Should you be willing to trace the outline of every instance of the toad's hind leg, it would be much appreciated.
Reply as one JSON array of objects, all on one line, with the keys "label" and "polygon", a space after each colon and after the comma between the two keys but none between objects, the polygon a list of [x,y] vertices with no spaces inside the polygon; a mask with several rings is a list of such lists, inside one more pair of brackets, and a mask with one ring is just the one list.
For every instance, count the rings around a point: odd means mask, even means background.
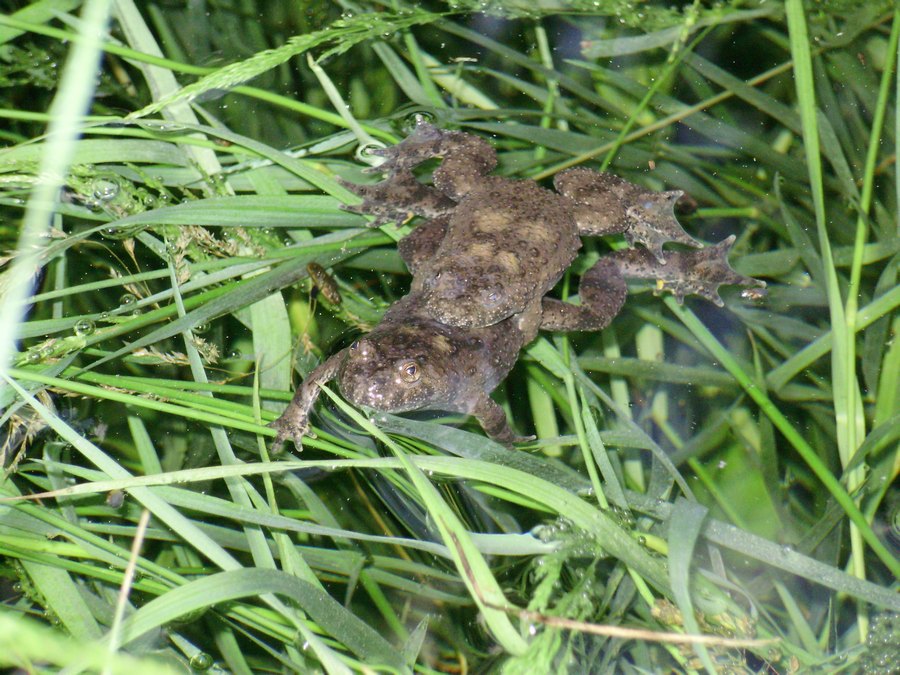
[{"label": "toad's hind leg", "polygon": [[477,136],[463,132],[442,130],[424,121],[420,121],[411,135],[394,146],[375,150],[374,154],[385,158],[385,162],[366,171],[386,173],[393,177],[407,171],[432,158],[443,158],[442,164],[434,171],[433,180],[436,188],[457,201],[479,183],[483,177],[496,166],[496,152],[488,142]]},{"label": "toad's hind leg", "polygon": [[582,167],[558,173],[554,181],[557,190],[574,202],[573,213],[581,235],[604,235],[622,233],[629,244],[642,243],[662,265],[666,263],[661,246],[668,242],[674,242],[698,248],[703,245],[686,233],[677,220],[674,213],[674,205],[682,195],[682,191],[652,192],[609,173],[599,173]]},{"label": "toad's hind leg", "polygon": [[543,315],[541,325],[542,330],[570,331],[575,330],[600,330],[606,327],[621,309],[627,292],[625,278],[656,279],[658,292],[669,291],[680,304],[686,295],[696,294],[720,306],[724,304],[718,293],[718,288],[725,284],[765,287],[765,282],[738,273],[728,264],[727,255],[735,240],[733,234],[718,244],[695,251],[683,251],[667,252],[665,265],[661,263],[646,249],[632,249],[620,250],[602,258],[583,276],[579,289],[582,305],[576,306],[546,298],[542,302]]},{"label": "toad's hind leg", "polygon": [[569,304],[552,298],[542,298],[542,311],[541,330],[556,331],[595,331],[604,329],[620,311],[626,299],[627,289],[624,278],[613,261],[607,257],[600,260],[581,277],[579,292],[582,304],[578,306]]}]

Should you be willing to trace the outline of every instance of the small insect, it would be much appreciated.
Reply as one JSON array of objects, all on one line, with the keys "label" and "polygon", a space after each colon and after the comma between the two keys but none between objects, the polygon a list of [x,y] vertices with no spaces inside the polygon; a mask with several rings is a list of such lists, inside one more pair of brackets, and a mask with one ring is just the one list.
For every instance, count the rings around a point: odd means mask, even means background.
[{"label": "small insect", "polygon": [[338,286],[334,279],[322,266],[317,263],[312,262],[307,265],[307,271],[313,283],[313,289],[318,291],[326,300],[335,305],[341,304],[342,300]]}]

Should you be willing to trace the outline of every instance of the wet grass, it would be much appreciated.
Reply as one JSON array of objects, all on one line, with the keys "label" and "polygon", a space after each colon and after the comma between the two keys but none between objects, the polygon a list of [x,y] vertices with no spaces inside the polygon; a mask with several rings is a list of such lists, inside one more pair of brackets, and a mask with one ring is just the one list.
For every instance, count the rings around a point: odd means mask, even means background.
[{"label": "wet grass", "polygon": [[[36,672],[308,672],[388,671],[643,672],[889,672],[896,667],[898,514],[898,317],[897,47],[900,22],[888,3],[800,3],[674,9],[586,3],[563,15],[515,5],[453,5],[248,3],[132,5],[109,2],[46,0],[0,17],[0,118],[0,244],[11,253],[0,269],[0,460],[0,663]],[[604,168],[653,189],[683,189],[698,205],[681,219],[689,233],[711,243],[736,233],[732,266],[769,284],[764,298],[725,289],[723,309],[694,297],[681,306],[637,284],[613,326],[599,334],[540,335],[497,394],[518,431],[539,437],[511,452],[486,440],[476,424],[455,418],[364,417],[335,395],[322,396],[303,455],[269,456],[270,429],[297,381],[327,355],[370,327],[409,284],[394,243],[413,223],[368,230],[365,219],[338,208],[355,198],[336,179],[362,183],[370,145],[396,143],[422,113],[439,125],[485,135],[499,151],[499,174],[542,181],[570,165]],[[581,273],[615,241],[590,240],[557,293],[573,295]],[[343,298],[335,305],[307,279],[309,262],[328,268]]]}]

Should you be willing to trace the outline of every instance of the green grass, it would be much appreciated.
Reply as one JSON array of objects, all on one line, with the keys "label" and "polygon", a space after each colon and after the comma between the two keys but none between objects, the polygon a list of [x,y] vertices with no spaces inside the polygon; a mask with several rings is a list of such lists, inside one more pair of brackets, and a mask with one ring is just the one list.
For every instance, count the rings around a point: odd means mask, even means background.
[{"label": "green grass", "polygon": [[[900,17],[889,3],[696,3],[677,9],[641,3],[569,3],[565,14],[517,2],[490,3],[494,18],[473,14],[483,3],[412,5],[272,2],[164,3],[46,0],[4,3],[0,27],[0,244],[9,254],[0,263],[0,664],[33,672],[447,672],[889,672],[896,667],[899,496],[893,486],[900,464],[900,373],[896,140]],[[497,393],[519,433],[537,433],[538,441],[511,451],[491,443],[473,422],[378,415],[369,420],[328,390],[302,455],[269,456],[270,428],[302,375],[377,319],[409,286],[395,245],[409,225],[366,229],[366,219],[339,209],[356,198],[336,179],[363,182],[367,146],[399,141],[417,114],[489,138],[499,152],[499,174],[542,181],[570,165],[604,168],[654,189],[683,189],[699,207],[681,220],[690,233],[712,244],[735,232],[734,268],[768,282],[768,297],[753,300],[727,288],[723,310],[693,297],[682,306],[635,286],[621,315],[602,334],[540,335]],[[313,292],[305,266],[313,261],[331,270],[344,298],[338,307]],[[574,294],[578,278],[612,242],[589,241],[558,294]],[[684,633],[712,636],[708,644],[678,642]]]}]

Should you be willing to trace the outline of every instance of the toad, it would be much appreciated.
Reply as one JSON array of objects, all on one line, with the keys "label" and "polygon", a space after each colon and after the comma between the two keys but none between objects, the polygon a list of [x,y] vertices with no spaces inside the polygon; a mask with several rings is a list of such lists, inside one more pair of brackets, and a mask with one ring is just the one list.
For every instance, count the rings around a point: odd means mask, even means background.
[{"label": "toad", "polygon": [[[270,425],[277,430],[275,447],[291,437],[300,449],[303,435],[309,433],[308,416],[323,383],[336,379],[342,395],[355,404],[386,412],[441,410],[474,415],[489,436],[507,445],[517,440],[501,408],[488,396],[514,366],[520,349],[534,338],[539,329],[556,331],[601,330],[621,309],[627,292],[626,277],[656,279],[657,289],[672,292],[680,303],[686,295],[696,294],[722,305],[717,288],[724,283],[763,287],[765,283],[736,273],[726,261],[734,236],[708,248],[687,235],[675,219],[673,207],[681,192],[652,193],[612,175],[579,168],[564,172],[555,179],[557,194],[530,181],[516,181],[488,175],[497,161],[493,148],[483,140],[467,133],[443,131],[421,122],[412,135],[398,145],[378,152],[387,159],[377,170],[387,172],[388,179],[373,185],[349,185],[364,201],[348,210],[376,215],[373,226],[419,214],[430,219],[401,241],[398,248],[413,276],[410,294],[391,306],[375,330],[315,368],[298,389],[284,414]],[[580,306],[545,297],[576,256],[581,235],[622,233],[630,244],[643,244],[604,255],[580,280]],[[433,176],[434,188],[417,181],[411,169],[431,157],[444,157]],[[668,241],[684,244],[700,250],[662,251]]]}]

